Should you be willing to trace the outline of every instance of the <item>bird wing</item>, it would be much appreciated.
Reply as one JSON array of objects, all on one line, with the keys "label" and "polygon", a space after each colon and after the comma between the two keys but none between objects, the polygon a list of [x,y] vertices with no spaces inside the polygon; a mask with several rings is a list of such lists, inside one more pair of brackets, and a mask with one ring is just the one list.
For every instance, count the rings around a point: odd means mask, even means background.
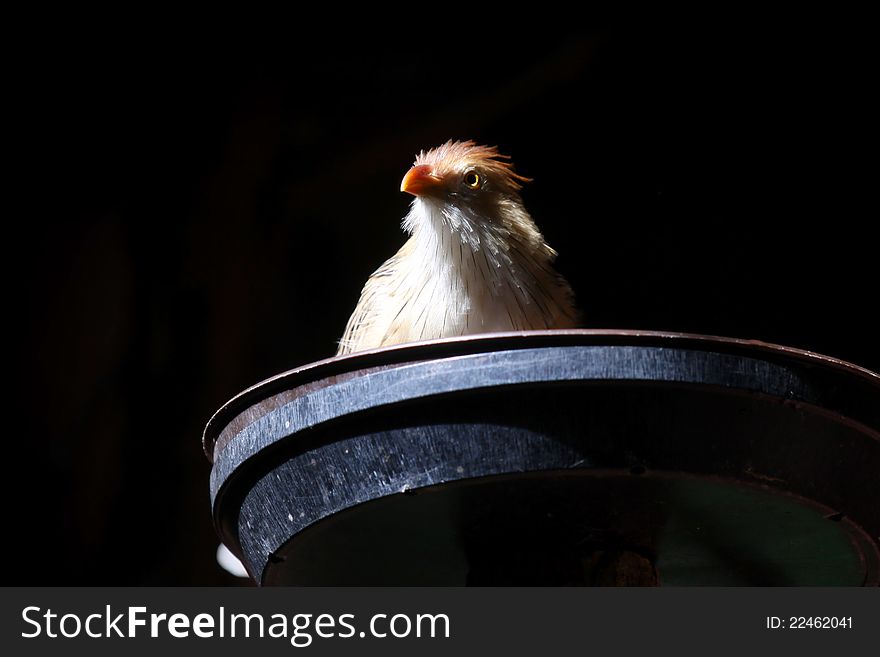
[{"label": "bird wing", "polygon": [[412,240],[408,240],[395,255],[384,262],[368,279],[364,286],[357,304],[346,326],[337,351],[338,356],[363,349],[376,347],[389,342],[389,335],[403,307],[397,308],[393,297],[401,297],[394,288],[395,282],[399,284],[402,278],[399,274],[401,263],[409,256],[413,249]]}]

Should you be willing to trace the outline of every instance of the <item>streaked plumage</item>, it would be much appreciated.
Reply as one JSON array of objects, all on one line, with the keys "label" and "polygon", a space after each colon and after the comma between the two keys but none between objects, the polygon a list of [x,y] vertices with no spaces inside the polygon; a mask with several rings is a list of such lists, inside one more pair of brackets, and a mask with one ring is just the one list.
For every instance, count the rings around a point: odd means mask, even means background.
[{"label": "streaked plumage", "polygon": [[339,344],[338,354],[413,341],[486,332],[574,327],[578,321],[570,285],[551,268],[556,252],[545,242],[519,197],[520,184],[529,180],[515,173],[511,163],[493,147],[450,141],[435,149],[420,153],[400,188],[416,195],[402,226],[410,235],[409,240],[369,278]]}]

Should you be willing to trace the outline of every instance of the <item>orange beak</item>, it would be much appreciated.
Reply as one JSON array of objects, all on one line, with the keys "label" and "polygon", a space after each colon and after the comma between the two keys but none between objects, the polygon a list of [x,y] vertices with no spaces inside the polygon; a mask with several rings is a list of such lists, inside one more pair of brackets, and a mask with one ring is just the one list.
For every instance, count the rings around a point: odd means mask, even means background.
[{"label": "orange beak", "polygon": [[400,190],[418,196],[422,195],[429,191],[438,187],[440,183],[440,179],[434,175],[433,170],[429,165],[418,165],[411,168],[406,174],[402,180]]}]

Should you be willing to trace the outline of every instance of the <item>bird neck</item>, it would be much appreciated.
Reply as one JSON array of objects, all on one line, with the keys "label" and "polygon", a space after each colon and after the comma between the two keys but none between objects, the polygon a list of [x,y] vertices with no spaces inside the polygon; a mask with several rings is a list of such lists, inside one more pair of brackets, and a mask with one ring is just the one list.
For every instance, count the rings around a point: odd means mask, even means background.
[{"label": "bird neck", "polygon": [[547,295],[557,295],[557,286],[550,264],[555,253],[545,242],[521,203],[511,203],[489,221],[443,206],[417,199],[403,225],[412,235],[403,252],[406,256],[400,266],[411,273],[406,279],[416,293],[452,309],[454,317],[465,318],[465,330],[476,330],[474,323],[478,322],[479,330],[504,330],[548,327],[559,311],[553,310],[544,318],[544,309],[559,305],[556,300],[544,300]]},{"label": "bird neck", "polygon": [[520,202],[513,201],[497,206],[496,216],[489,221],[470,208],[417,198],[403,222],[404,229],[411,234],[412,245],[420,258],[449,263],[461,263],[464,258],[484,258],[489,267],[487,271],[501,273],[505,270],[516,269],[517,260],[524,258],[542,260],[555,254],[547,247],[532,220]]}]

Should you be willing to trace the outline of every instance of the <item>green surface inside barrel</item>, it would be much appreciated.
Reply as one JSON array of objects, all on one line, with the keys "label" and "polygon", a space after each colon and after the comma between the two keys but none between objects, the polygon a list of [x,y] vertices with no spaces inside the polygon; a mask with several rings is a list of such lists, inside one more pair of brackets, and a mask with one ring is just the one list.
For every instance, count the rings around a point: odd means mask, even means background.
[{"label": "green surface inside barrel", "polygon": [[877,562],[876,549],[858,528],[830,510],[768,488],[731,481],[674,474],[608,471],[601,473],[566,472],[496,477],[422,489],[369,502],[316,523],[280,549],[264,575],[264,584],[367,585],[604,585],[630,573],[608,572],[641,563],[654,573],[642,573],[644,583],[678,586],[862,586]]}]

